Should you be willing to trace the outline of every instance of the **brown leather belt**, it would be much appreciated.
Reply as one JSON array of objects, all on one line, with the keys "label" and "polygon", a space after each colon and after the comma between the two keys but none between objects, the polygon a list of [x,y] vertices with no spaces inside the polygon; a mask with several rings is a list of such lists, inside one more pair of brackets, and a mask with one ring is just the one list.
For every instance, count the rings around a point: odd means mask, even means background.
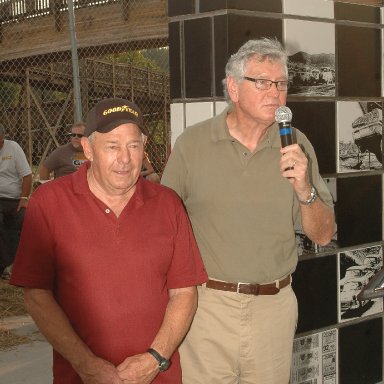
[{"label": "brown leather belt", "polygon": [[278,293],[281,289],[287,286],[291,283],[291,276],[289,275],[277,283],[277,282],[266,284],[260,284],[238,283],[231,283],[220,281],[214,280],[210,280],[206,283],[206,287],[208,288],[225,291],[254,295],[274,295]]}]

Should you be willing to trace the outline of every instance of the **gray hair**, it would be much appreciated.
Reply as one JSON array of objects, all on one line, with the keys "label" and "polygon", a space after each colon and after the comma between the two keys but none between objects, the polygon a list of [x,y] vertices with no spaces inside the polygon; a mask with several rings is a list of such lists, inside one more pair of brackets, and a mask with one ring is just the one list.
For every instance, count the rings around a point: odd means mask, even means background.
[{"label": "gray hair", "polygon": [[245,69],[246,65],[250,59],[255,59],[260,62],[264,62],[265,60],[269,60],[273,62],[280,62],[283,66],[286,73],[288,76],[288,55],[281,43],[275,38],[273,39],[264,37],[256,40],[250,40],[241,46],[239,50],[230,57],[227,63],[225,70],[226,77],[223,81],[224,94],[228,102],[231,102],[228,93],[226,79],[230,76],[235,79],[236,83],[242,81],[245,73]]},{"label": "gray hair", "polygon": [[89,141],[91,145],[93,145],[95,136],[95,131],[91,133],[88,137],[88,141]]}]

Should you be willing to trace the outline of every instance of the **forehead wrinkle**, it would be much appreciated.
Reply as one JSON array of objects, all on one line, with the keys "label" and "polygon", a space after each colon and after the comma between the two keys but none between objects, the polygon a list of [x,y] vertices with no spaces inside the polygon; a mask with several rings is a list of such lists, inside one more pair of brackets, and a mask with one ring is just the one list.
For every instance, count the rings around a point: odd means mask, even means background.
[{"label": "forehead wrinkle", "polygon": [[[122,143],[123,141],[117,138],[116,139],[114,138],[110,138],[105,140],[106,143]],[[126,141],[128,144],[133,143],[142,143],[142,140],[137,138],[138,139],[131,139]]]}]

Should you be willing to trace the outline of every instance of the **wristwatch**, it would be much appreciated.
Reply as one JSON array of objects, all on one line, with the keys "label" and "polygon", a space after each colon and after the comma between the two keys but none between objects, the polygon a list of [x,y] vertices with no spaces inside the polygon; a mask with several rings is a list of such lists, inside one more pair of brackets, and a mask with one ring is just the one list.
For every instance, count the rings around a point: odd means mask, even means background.
[{"label": "wristwatch", "polygon": [[310,205],[315,201],[317,197],[317,192],[316,190],[312,185],[311,189],[310,196],[307,200],[303,200],[305,201],[299,199],[299,203],[303,205]]},{"label": "wristwatch", "polygon": [[166,371],[169,367],[171,362],[167,359],[162,356],[155,350],[151,348],[150,348],[146,351],[149,353],[156,359],[159,363],[158,367],[161,372]]}]

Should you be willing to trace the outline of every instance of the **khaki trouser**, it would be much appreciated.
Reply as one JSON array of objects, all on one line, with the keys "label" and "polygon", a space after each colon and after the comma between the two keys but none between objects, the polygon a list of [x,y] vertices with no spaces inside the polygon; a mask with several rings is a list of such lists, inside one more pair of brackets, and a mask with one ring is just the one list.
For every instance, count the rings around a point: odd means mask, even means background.
[{"label": "khaki trouser", "polygon": [[199,302],[197,311],[190,330],[180,348],[181,363],[183,375],[183,384],[287,384],[289,380],[291,363],[293,339],[297,323],[297,299],[289,284],[276,295],[259,296],[248,295],[209,289],[204,286],[198,287],[199,295]]}]

